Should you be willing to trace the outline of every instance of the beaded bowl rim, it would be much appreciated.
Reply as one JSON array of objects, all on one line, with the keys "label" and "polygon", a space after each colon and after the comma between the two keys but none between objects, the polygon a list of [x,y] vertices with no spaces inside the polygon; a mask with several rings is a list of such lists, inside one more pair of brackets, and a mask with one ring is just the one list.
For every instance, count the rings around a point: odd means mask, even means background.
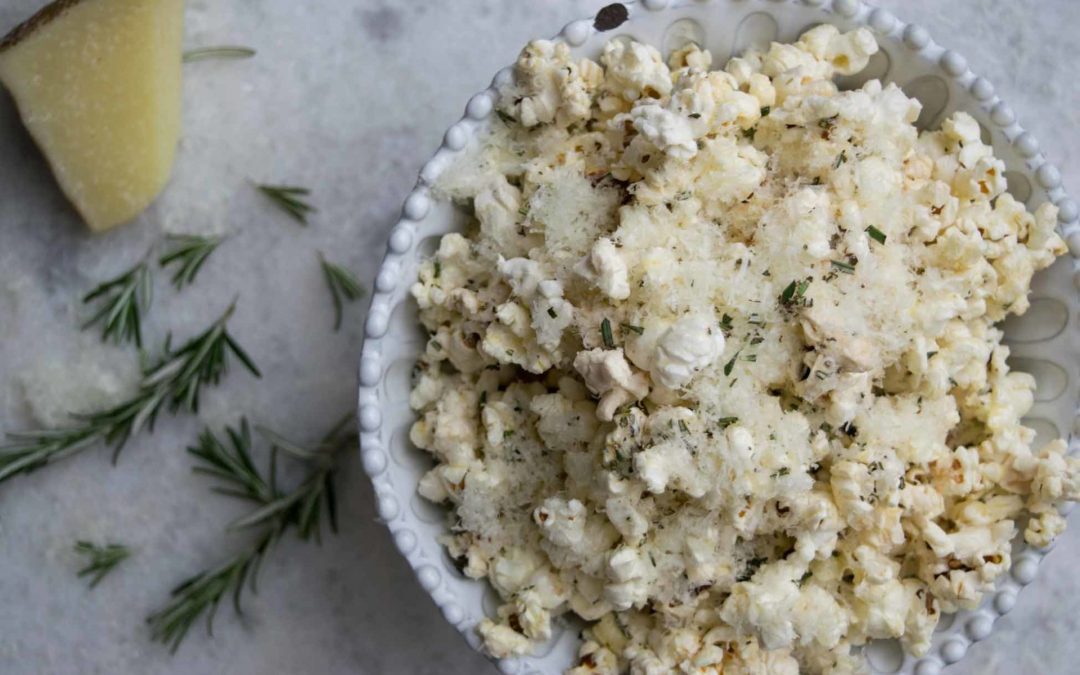
[{"label": "beaded bowl rim", "polygon": [[[383,480],[389,463],[382,435],[382,385],[386,375],[382,344],[387,338],[394,297],[400,293],[402,259],[415,252],[417,229],[433,215],[431,188],[444,169],[464,150],[477,130],[482,129],[493,113],[498,89],[513,79],[512,65],[499,71],[488,88],[472,96],[462,117],[446,131],[440,148],[420,172],[417,185],[405,201],[400,219],[391,231],[387,251],[377,276],[366,323],[359,373],[358,412],[362,465],[374,485],[379,516],[391,528],[395,543],[449,623],[455,626],[474,649],[479,649],[474,625],[452,591],[447,593],[440,574],[426,557],[417,554],[416,535],[407,526],[391,527],[403,511],[391,485]],[[888,10],[868,6],[860,0],[744,0],[626,0],[609,6],[594,17],[571,22],[553,39],[578,48],[607,27],[597,27],[598,19],[614,8],[618,25],[672,9],[728,3],[760,5],[763,12],[794,4],[818,10],[826,21],[829,15],[871,29],[879,39],[890,39],[927,60],[935,60],[943,74],[969,91],[1027,165],[1022,173],[1033,179],[1059,209],[1059,227],[1072,256],[1074,289],[1080,287],[1080,208],[1065,192],[1058,169],[1046,159],[1034,137],[1019,125],[1012,110],[996,93],[991,83],[971,70],[963,56],[938,44],[922,26],[903,22]],[[965,621],[950,619],[951,625],[935,634],[932,650],[922,657],[899,654],[900,663],[880,671],[868,653],[873,672],[907,673],[937,675],[944,666],[962,660],[970,645],[991,635],[995,621],[1014,607],[1018,592],[1035,579],[1040,561],[1051,548],[1039,550],[1023,546],[1008,575],[1003,576],[978,610],[960,612]],[[503,673],[544,672],[541,658],[525,657],[497,661]],[[1080,418],[1075,418],[1070,434],[1070,449],[1075,448]],[[457,583],[488,584],[487,580],[466,580]]]}]

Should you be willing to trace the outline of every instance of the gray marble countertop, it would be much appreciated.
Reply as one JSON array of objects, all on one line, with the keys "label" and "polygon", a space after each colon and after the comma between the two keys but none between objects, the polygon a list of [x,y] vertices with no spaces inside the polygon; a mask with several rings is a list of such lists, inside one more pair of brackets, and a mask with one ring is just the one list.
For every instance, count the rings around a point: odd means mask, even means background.
[{"label": "gray marble countertop", "polygon": [[[223,528],[243,507],[209,493],[183,450],[204,423],[217,427],[245,415],[302,441],[314,439],[353,404],[363,307],[348,307],[343,331],[332,333],[332,312],[315,257],[318,249],[372,279],[402,201],[420,168],[469,97],[531,37],[553,35],[566,21],[594,13],[604,0],[337,0],[330,2],[188,0],[186,43],[192,46],[227,43],[250,45],[260,52],[252,61],[191,63],[185,70],[184,137],[171,187],[139,223],[98,238],[86,235],[19,123],[10,99],[0,97],[0,432],[63,419],[64,408],[130,388],[138,367],[132,352],[103,346],[94,333],[77,331],[86,314],[77,298],[102,280],[130,267],[164,232],[228,233],[229,239],[207,264],[195,287],[177,295],[159,273],[155,303],[145,329],[154,345],[170,331],[183,338],[200,330],[239,294],[233,330],[266,374],[260,382],[238,369],[204,399],[201,418],[162,418],[153,434],[136,438],[114,468],[99,448],[0,486],[0,671],[7,673],[494,673],[446,623],[412,577],[374,513],[371,491],[354,456],[346,463],[339,484],[342,530],[318,546],[285,538],[264,565],[259,594],[248,597],[242,620],[223,607],[212,639],[199,626],[175,654],[150,642],[143,618],[164,602],[173,584],[243,548],[246,539]],[[928,27],[937,38],[966,55],[973,68],[991,79],[1062,170],[1067,187],[1080,188],[1080,91],[1074,73],[1080,5],[1072,0],[881,0],[879,4]],[[1018,605],[950,674],[1077,672],[1080,592],[1080,534],[1066,534]],[[71,546],[77,538],[125,542],[136,555],[92,592],[75,574],[79,564]],[[252,190],[249,180],[312,186],[318,211],[307,230],[282,217]],[[31,14],[40,0],[6,0],[0,7],[0,31]]]}]

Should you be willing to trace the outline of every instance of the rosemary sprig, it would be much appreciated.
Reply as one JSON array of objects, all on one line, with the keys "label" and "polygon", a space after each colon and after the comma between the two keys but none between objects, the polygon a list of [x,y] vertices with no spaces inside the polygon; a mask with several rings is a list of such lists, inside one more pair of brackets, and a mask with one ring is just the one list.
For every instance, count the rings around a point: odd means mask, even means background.
[{"label": "rosemary sprig", "polygon": [[320,251],[318,256],[325,280],[332,297],[335,313],[334,331],[339,330],[342,322],[343,306],[344,302],[352,302],[364,296],[365,290],[353,274],[342,266],[329,262]]},{"label": "rosemary sprig", "polygon": [[198,411],[200,393],[204,387],[216,385],[227,371],[230,355],[236,357],[255,377],[261,377],[258,368],[227,330],[227,322],[235,309],[231,307],[205,331],[174,351],[166,342],[164,354],[158,362],[145,368],[138,391],[128,400],[100,412],[73,416],[76,423],[71,429],[42,430],[9,434],[9,443],[0,447],[0,482],[76,453],[99,441],[114,448],[113,458],[114,462],[129,439],[146,427],[152,428],[159,413],[164,409],[173,414],[183,411],[194,413]]},{"label": "rosemary sprig", "polygon": [[[252,437],[245,419],[239,429],[228,428],[229,445],[222,443],[209,430],[202,433],[198,446],[188,450],[203,462],[194,470],[214,476],[224,483],[216,491],[256,503],[259,508],[232,524],[230,528],[261,528],[260,533],[249,548],[217,567],[195,575],[172,590],[170,600],[164,608],[148,617],[152,640],[168,645],[174,653],[194,623],[202,616],[206,616],[208,633],[212,635],[213,620],[221,600],[230,593],[236,614],[242,614],[241,601],[246,583],[254,593],[260,564],[273,545],[292,527],[301,540],[320,539],[324,501],[330,528],[336,532],[336,501],[333,484],[337,456],[355,443],[355,433],[345,431],[351,415],[337,425],[315,449],[304,449],[274,433],[260,428],[259,432],[272,446],[268,478],[263,478],[251,460]],[[276,484],[276,457],[280,451],[313,466],[305,481],[290,491],[281,493]]]},{"label": "rosemary sprig", "polygon": [[84,305],[100,301],[101,305],[97,313],[81,327],[86,329],[100,323],[103,327],[103,340],[119,343],[134,342],[138,348],[142,346],[141,324],[142,314],[148,311],[152,298],[152,279],[149,266],[145,260],[130,270],[98,286],[83,298]]},{"label": "rosemary sprig", "polygon": [[173,244],[172,248],[159,258],[159,264],[164,268],[178,262],[178,267],[172,278],[172,282],[176,289],[180,290],[185,286],[193,283],[198,273],[208,257],[213,253],[223,240],[223,237],[210,237],[191,235],[173,235],[166,238]]},{"label": "rosemary sprig", "polygon": [[242,614],[241,597],[246,584],[249,580],[252,593],[257,591],[257,573],[263,558],[282,533],[269,529],[250,549],[239,554],[215,569],[202,572],[186,580],[170,591],[171,600],[163,609],[147,617],[152,640],[169,646],[171,652],[175,652],[191,627],[198,618],[206,613],[208,634],[213,635],[213,619],[223,596],[231,591],[233,605],[237,615]]},{"label": "rosemary sprig", "polygon": [[307,215],[318,211],[304,199],[310,195],[310,189],[301,187],[257,184],[256,188],[301,225],[307,226]]},{"label": "rosemary sprig", "polygon": [[109,544],[100,546],[87,541],[77,541],[74,548],[77,553],[88,558],[86,566],[79,570],[78,577],[92,576],[88,587],[93,588],[120,563],[131,555],[130,549],[120,544]]},{"label": "rosemary sprig", "polygon": [[182,58],[183,62],[187,63],[204,60],[213,59],[244,59],[253,57],[257,54],[256,50],[248,47],[223,45],[221,46],[212,46],[192,49],[184,52]]}]

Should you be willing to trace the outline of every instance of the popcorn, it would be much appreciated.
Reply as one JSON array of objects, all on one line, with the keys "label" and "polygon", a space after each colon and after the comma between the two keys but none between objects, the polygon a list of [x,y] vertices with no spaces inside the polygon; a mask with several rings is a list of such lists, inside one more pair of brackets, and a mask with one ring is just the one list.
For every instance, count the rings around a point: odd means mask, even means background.
[{"label": "popcorn", "polygon": [[632,41],[613,40],[605,45],[601,61],[607,71],[603,87],[627,101],[635,101],[643,97],[667,96],[672,90],[670,71],[657,50],[651,46]]},{"label": "popcorn", "polygon": [[814,56],[830,64],[836,73],[842,75],[849,75],[859,72],[867,66],[870,57],[878,51],[878,45],[869,30],[862,28],[842,35],[835,26],[822,24],[804,33],[799,42]]},{"label": "popcorn", "polygon": [[668,328],[658,341],[651,371],[655,380],[668,388],[677,388],[687,385],[698,372],[712,365],[724,350],[725,340],[722,332],[717,324],[711,319],[703,315],[692,315],[681,318]]},{"label": "popcorn", "polygon": [[632,113],[632,118],[635,129],[646,139],[661,151],[676,159],[690,160],[697,154],[698,149],[696,139],[689,119],[667,110],[655,104],[636,105]]},{"label": "popcorn", "polygon": [[528,254],[528,239],[520,234],[518,228],[523,201],[520,189],[512,185],[502,175],[490,181],[489,186],[478,193],[474,199],[474,208],[482,236],[506,255],[515,258]]},{"label": "popcorn", "polygon": [[625,404],[645,397],[648,393],[648,384],[643,375],[634,372],[625,358],[621,349],[612,350],[595,349],[579,352],[574,360],[574,367],[581,375],[588,390],[601,397],[596,416],[603,421],[610,421],[613,417],[616,409]]},{"label": "popcorn", "polygon": [[617,675],[619,671],[618,660],[614,653],[593,641],[585,641],[578,652],[578,665],[568,671],[566,675]]},{"label": "popcorn", "polygon": [[771,565],[757,572],[753,579],[736,584],[730,597],[725,601],[721,610],[721,617],[739,631],[758,635],[764,647],[770,650],[792,645],[797,636],[793,619],[795,607],[800,598],[800,592],[796,584],[789,578],[787,569],[780,565]]},{"label": "popcorn", "polygon": [[1024,532],[1024,538],[1027,543],[1037,548],[1047,548],[1065,529],[1067,521],[1053,508],[1042,507],[1033,513]]},{"label": "popcorn", "polygon": [[565,43],[536,39],[525,48],[515,67],[516,82],[513,87],[503,92],[499,102],[499,109],[528,128],[557,122],[563,125],[586,119],[590,112],[593,97],[603,77],[598,65],[588,60],[577,63],[572,61],[569,48]]},{"label": "popcorn", "polygon": [[579,275],[592,282],[607,296],[614,300],[626,300],[630,295],[627,265],[618,253],[617,249],[609,238],[600,238],[593,246],[589,255],[578,263],[575,270]]},{"label": "popcorn", "polygon": [[643,604],[648,597],[652,569],[640,551],[629,547],[624,547],[613,552],[608,559],[607,569],[610,582],[605,588],[605,597],[616,611],[625,610],[633,606]]},{"label": "popcorn", "polygon": [[412,288],[428,338],[413,378],[411,441],[437,461],[418,483],[421,496],[452,508],[454,528],[443,540],[468,577],[489,579],[504,604],[477,628],[489,652],[498,658],[528,653],[552,635],[552,619],[569,612],[591,621],[571,673],[810,673],[859,671],[854,647],[874,638],[897,638],[911,654],[926,653],[941,613],[975,606],[1009,568],[1014,538],[1047,547],[1066,527],[1058,506],[1080,496],[1080,462],[1059,439],[1035,450],[1035,433],[1020,422],[1034,404],[1034,378],[1010,371],[998,321],[1027,310],[1031,278],[1065,250],[1052,203],[1032,212],[1005,191],[1004,168],[973,117],[957,111],[934,132],[914,128],[922,106],[897,87],[871,80],[857,90],[840,91],[831,78],[864,69],[878,49],[871,32],[821,25],[795,42],[747,52],[715,71],[710,53],[690,44],[663,61],[657,49],[622,38],[607,44],[598,63],[573,59],[566,45],[538,40],[521,52],[514,81],[497,94],[503,120],[433,187],[476,215],[466,234],[446,234]]},{"label": "popcorn", "polygon": [[613,526],[629,541],[633,541],[645,535],[650,527],[650,522],[637,506],[636,501],[625,497],[611,497],[605,501],[605,511]]},{"label": "popcorn", "polygon": [[495,623],[489,619],[483,619],[476,629],[484,641],[485,648],[496,658],[505,658],[524,655],[530,653],[533,648],[533,642],[524,635],[505,625]]},{"label": "popcorn", "polygon": [[585,534],[586,512],[584,505],[578,500],[574,499],[566,501],[556,497],[552,497],[544,501],[542,505],[536,508],[533,513],[533,518],[547,539],[557,546],[570,547],[580,543]]}]

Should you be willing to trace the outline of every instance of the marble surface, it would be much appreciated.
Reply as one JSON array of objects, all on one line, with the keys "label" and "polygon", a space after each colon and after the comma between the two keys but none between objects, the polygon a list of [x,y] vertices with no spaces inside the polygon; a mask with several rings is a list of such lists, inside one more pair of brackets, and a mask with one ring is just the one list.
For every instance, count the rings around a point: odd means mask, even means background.
[{"label": "marble surface", "polygon": [[[348,307],[344,328],[336,334],[315,251],[358,270],[369,285],[402,200],[448,124],[457,118],[469,94],[483,87],[529,37],[552,35],[567,21],[596,11],[604,0],[338,0],[318,3],[188,0],[186,42],[192,46],[226,43],[250,45],[260,52],[253,61],[192,63],[185,68],[185,133],[174,177],[166,194],[138,223],[100,238],[85,234],[18,121],[10,100],[0,94],[0,432],[63,419],[63,412],[97,396],[121,396],[133,383],[137,366],[132,352],[102,346],[95,334],[77,331],[86,313],[77,298],[102,280],[127,268],[168,232],[225,233],[230,238],[207,264],[195,287],[177,295],[160,273],[146,334],[155,345],[171,330],[180,338],[196,333],[239,295],[233,330],[266,374],[260,382],[238,369],[205,397],[201,418],[162,418],[153,434],[136,439],[113,468],[105,451],[95,449],[0,486],[0,673],[495,673],[447,624],[414,580],[374,514],[372,494],[354,456],[347,461],[340,483],[342,531],[319,546],[285,539],[265,563],[258,595],[249,596],[242,620],[224,607],[210,639],[199,626],[175,655],[149,641],[143,618],[166,600],[169,587],[245,546],[245,536],[223,530],[243,507],[209,493],[183,450],[204,423],[217,427],[245,415],[299,440],[311,440],[352,406],[363,306]],[[1069,0],[880,0],[879,4],[924,25],[993,81],[1061,168],[1067,187],[1080,188],[1080,93],[1073,72],[1077,47],[1069,28],[1080,24],[1080,4]],[[1080,535],[1072,531],[1063,538],[1013,612],[949,674],[1077,672],[1080,593]],[[135,556],[92,592],[76,575],[73,542],[81,538],[125,542]],[[280,215],[252,190],[250,181],[309,185],[319,212],[305,230]],[[32,13],[39,0],[6,0],[0,7],[0,31]]]}]

